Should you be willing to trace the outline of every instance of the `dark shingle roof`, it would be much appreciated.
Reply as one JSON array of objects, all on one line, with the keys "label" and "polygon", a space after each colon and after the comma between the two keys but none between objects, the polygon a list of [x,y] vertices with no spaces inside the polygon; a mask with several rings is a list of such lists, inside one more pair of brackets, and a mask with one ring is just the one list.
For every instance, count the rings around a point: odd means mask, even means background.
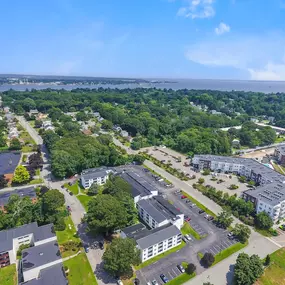
[{"label": "dark shingle roof", "polygon": [[11,250],[13,247],[13,239],[19,237],[27,235],[33,233],[34,235],[35,241],[38,241],[46,239],[52,237],[56,236],[55,235],[53,228],[53,224],[46,225],[39,228],[37,224],[38,223],[34,222],[29,224],[28,224],[8,230],[0,231],[0,252],[7,251]]},{"label": "dark shingle roof", "polygon": [[0,206],[3,206],[7,204],[11,195],[17,195],[21,198],[28,197],[31,199],[38,197],[36,195],[36,193],[34,187],[26,187],[28,188],[17,189],[13,191],[6,192],[0,193]]},{"label": "dark shingle roof", "polygon": [[106,177],[104,176],[108,175],[107,170],[107,168],[103,167],[101,168],[96,168],[83,170],[81,174],[81,178],[82,176],[85,180],[96,179],[100,177]]},{"label": "dark shingle roof", "polygon": [[15,169],[17,166],[20,160],[21,155],[20,153],[12,152],[9,152],[5,153],[0,153],[0,175],[14,173]]},{"label": "dark shingle roof", "polygon": [[176,226],[169,224],[164,226],[148,231],[149,230],[145,230],[145,232],[141,232],[135,239],[140,248],[143,249],[147,248],[167,239],[182,233],[180,231]]},{"label": "dark shingle roof", "polygon": [[57,264],[41,270],[37,279],[33,279],[27,282],[21,283],[19,284],[22,285],[68,285],[68,282],[65,276],[63,265],[64,264],[61,263]]},{"label": "dark shingle roof", "polygon": [[60,251],[58,245],[57,241],[53,241],[51,242],[46,243],[37,246],[31,247],[22,251],[22,267],[23,271],[27,271],[32,269],[61,259]]}]

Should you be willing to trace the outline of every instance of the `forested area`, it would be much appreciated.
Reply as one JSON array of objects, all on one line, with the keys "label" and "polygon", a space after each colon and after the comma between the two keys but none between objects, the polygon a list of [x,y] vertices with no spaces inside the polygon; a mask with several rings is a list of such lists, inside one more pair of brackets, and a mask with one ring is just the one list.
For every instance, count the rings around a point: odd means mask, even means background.
[{"label": "forested area", "polygon": [[65,226],[64,217],[68,215],[68,211],[63,208],[65,202],[64,195],[57,190],[49,190],[47,187],[43,186],[39,190],[37,202],[33,203],[29,197],[22,198],[17,195],[11,195],[7,205],[5,205],[5,212],[0,211],[0,230],[3,230],[19,226],[33,222],[38,222],[38,225],[42,225],[50,223],[54,223],[55,227],[55,230],[64,230],[66,225]]},{"label": "forested area", "polygon": [[[41,112],[48,113],[54,122],[58,120],[65,121],[65,125],[57,133],[62,136],[66,130],[73,131],[76,126],[62,112],[82,111],[77,115],[79,119],[85,119],[82,110],[91,110],[99,113],[105,119],[104,126],[119,125],[133,137],[132,148],[137,149],[147,146],[163,144],[182,152],[191,154],[195,153],[200,154],[206,153],[215,154],[230,154],[232,139],[237,137],[243,146],[251,147],[273,143],[275,139],[275,135],[271,129],[259,127],[259,132],[255,125],[245,124],[240,131],[231,130],[223,133],[219,128],[241,125],[249,121],[251,116],[275,116],[276,125],[285,126],[285,94],[269,94],[233,91],[231,92],[204,90],[165,90],[139,88],[135,89],[100,89],[76,89],[71,91],[61,90],[35,90],[20,92],[11,90],[4,92],[2,97],[5,104],[10,106],[18,114],[22,114],[36,108]],[[208,110],[215,110],[223,114],[211,114]]]}]

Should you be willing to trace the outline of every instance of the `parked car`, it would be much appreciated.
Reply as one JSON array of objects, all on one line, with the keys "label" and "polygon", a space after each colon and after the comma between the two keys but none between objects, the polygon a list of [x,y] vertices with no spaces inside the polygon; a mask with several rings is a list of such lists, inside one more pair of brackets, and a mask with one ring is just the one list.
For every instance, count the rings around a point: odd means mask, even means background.
[{"label": "parked car", "polygon": [[285,231],[285,224],[281,225],[280,224],[279,228],[284,231]]},{"label": "parked car", "polygon": [[69,205],[66,207],[69,212],[71,212],[71,209]]},{"label": "parked car", "polygon": [[203,217],[208,220],[209,217],[211,217],[207,214]]},{"label": "parked car", "polygon": [[99,242],[99,247],[102,251],[104,248],[104,243],[103,242]]},{"label": "parked car", "polygon": [[117,283],[119,285],[123,285],[123,282],[119,279],[118,278]]},{"label": "parked car", "polygon": [[190,203],[190,201],[191,200],[187,199],[186,198],[185,203]]},{"label": "parked car", "polygon": [[189,205],[191,208],[197,205],[194,203],[193,203]]},{"label": "parked car", "polygon": [[161,274],[160,277],[164,283],[167,283],[169,281],[167,277],[163,274]]},{"label": "parked car", "polygon": [[63,184],[61,187],[63,190],[65,188]]},{"label": "parked car", "polygon": [[158,283],[155,279],[152,281],[152,285],[158,285]]},{"label": "parked car", "polygon": [[227,235],[229,239],[233,239],[234,237],[233,233],[231,232],[229,233],[227,234],[229,235]]},{"label": "parked car", "polygon": [[85,245],[84,248],[86,253],[88,253],[90,249],[88,245]]},{"label": "parked car", "polygon": [[188,222],[192,219],[190,217],[186,215],[185,217],[184,215],[184,221],[187,222]]},{"label": "parked car", "polygon": [[199,210],[199,214],[205,213],[205,211],[203,210]]},{"label": "parked car", "polygon": [[140,280],[137,278],[135,278],[134,281],[134,285],[139,285],[140,284]]},{"label": "parked car", "polygon": [[73,196],[73,193],[71,192],[68,193],[70,194],[68,195]]},{"label": "parked car", "polygon": [[188,197],[184,195],[183,196],[182,194],[181,199],[186,199]]},{"label": "parked car", "polygon": [[188,243],[188,241],[183,235],[182,240],[186,243]]},{"label": "parked car", "polygon": [[188,241],[191,241],[192,239],[189,234],[186,234],[185,237]]},{"label": "parked car", "polygon": [[185,271],[184,267],[180,264],[181,265],[177,265],[177,267],[181,272],[182,273],[186,272]]}]

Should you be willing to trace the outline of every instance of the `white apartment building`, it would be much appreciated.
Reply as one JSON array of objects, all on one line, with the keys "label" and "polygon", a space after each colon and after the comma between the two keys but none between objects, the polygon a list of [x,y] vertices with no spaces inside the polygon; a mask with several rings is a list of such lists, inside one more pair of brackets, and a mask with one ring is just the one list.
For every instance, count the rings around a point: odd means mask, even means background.
[{"label": "white apartment building", "polygon": [[100,186],[106,183],[109,176],[109,175],[112,171],[105,168],[95,168],[91,169],[87,169],[81,172],[81,182],[82,186],[86,189],[90,188],[93,183],[94,183]]},{"label": "white apartment building", "polygon": [[19,248],[22,244],[28,244],[32,246],[36,246],[53,241],[56,241],[57,238],[53,229],[53,225],[51,224],[39,227],[36,222],[29,224],[19,227],[3,231],[0,231],[0,268],[11,264],[16,263],[17,252]]},{"label": "white apartment building", "polygon": [[170,223],[176,226],[179,230],[182,228],[184,221],[184,214],[179,211],[172,205],[166,200],[160,196],[155,196],[150,199],[143,199],[139,201],[136,205],[139,215],[144,222],[152,229],[156,228],[161,227]]},{"label": "white apartment building", "polygon": [[121,236],[123,237],[133,238],[137,244],[137,248],[140,249],[141,255],[141,261],[143,262],[156,256],[172,248],[181,244],[182,239],[182,235],[180,231],[176,226],[169,224],[149,230],[148,230],[141,224],[137,224],[126,228],[122,230]]},{"label": "white apartment building", "polygon": [[245,177],[256,182],[260,186],[243,192],[242,196],[246,200],[253,202],[257,213],[264,211],[270,215],[274,222],[285,218],[285,176],[278,173],[274,170],[252,159],[233,157],[229,157],[210,155],[195,155],[192,161],[194,168],[200,170],[205,168],[210,169],[215,172],[231,172]]}]

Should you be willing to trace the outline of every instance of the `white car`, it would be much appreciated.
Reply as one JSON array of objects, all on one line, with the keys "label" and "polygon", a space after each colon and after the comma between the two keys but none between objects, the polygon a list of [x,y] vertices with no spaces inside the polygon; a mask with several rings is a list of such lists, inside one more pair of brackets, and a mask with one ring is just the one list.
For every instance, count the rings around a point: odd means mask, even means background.
[{"label": "white car", "polygon": [[119,279],[118,278],[117,283],[119,285],[123,285],[123,282]]},{"label": "white car", "polygon": [[186,233],[185,238],[189,241],[191,241],[193,239],[187,234]]}]

